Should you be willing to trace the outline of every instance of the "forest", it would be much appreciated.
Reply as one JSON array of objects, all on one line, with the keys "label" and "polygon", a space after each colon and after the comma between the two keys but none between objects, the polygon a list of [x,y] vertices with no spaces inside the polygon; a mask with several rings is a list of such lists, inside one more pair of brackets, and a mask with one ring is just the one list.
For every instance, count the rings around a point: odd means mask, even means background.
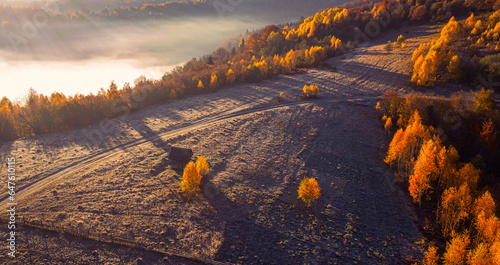
[{"label": "forest", "polygon": [[[446,264],[498,264],[500,260],[500,224],[496,202],[500,201],[499,177],[500,167],[499,141],[497,134],[500,122],[500,114],[495,105],[492,87],[484,88],[475,92],[456,92],[450,98],[434,97],[418,94],[410,94],[404,97],[393,93],[386,93],[377,105],[385,128],[392,138],[385,160],[395,171],[401,185],[405,187],[419,209],[419,217],[423,229],[431,240],[422,264],[439,264],[441,260]],[[477,76],[488,76],[490,82],[498,80],[500,73],[498,66],[500,11],[477,15],[471,13],[465,20],[458,21],[452,16],[437,36],[430,42],[421,44],[412,55],[413,69],[412,83],[420,89],[450,82],[464,82],[476,85],[486,85],[477,82]]]},{"label": "forest", "polygon": [[[497,216],[496,202],[500,200],[499,195],[498,178],[500,155],[498,150],[499,142],[496,134],[500,117],[499,112],[495,108],[492,96],[493,91],[483,89],[477,92],[456,93],[449,99],[431,97],[419,94],[409,94],[405,98],[394,93],[386,93],[376,107],[381,113],[387,131],[393,136],[385,160],[395,171],[399,181],[409,192],[419,210],[419,217],[424,231],[432,240],[423,264],[438,264],[440,252],[445,264],[493,264],[500,262],[500,222]],[[442,241],[447,241],[445,247]]]}]

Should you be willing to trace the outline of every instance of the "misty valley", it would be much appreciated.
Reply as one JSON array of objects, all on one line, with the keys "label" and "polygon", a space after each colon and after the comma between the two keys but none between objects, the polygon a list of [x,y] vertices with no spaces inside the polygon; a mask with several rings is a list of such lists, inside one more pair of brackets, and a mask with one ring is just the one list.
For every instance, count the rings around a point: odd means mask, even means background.
[{"label": "misty valley", "polygon": [[1,35],[0,66],[0,83],[5,90],[3,95],[13,99],[20,99],[27,95],[28,88],[32,88],[41,93],[48,95],[55,91],[70,95],[95,93],[102,88],[107,88],[113,79],[120,88],[127,82],[133,84],[135,79],[143,75],[147,78],[159,79],[167,72],[193,58],[197,58],[212,51],[225,39],[266,25],[265,21],[250,21],[228,18],[224,21],[218,18],[186,18],[173,21],[108,22],[91,21],[49,22],[43,25],[38,22],[21,21],[23,30]]}]

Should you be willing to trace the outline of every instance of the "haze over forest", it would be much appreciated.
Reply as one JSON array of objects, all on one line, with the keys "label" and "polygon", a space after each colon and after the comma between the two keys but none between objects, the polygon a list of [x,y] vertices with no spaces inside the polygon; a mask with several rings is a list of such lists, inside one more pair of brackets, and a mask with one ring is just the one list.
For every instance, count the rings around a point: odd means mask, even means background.
[{"label": "haze over forest", "polygon": [[232,45],[237,45],[240,36],[269,24],[275,24],[298,21],[302,16],[308,16],[321,9],[332,5],[332,1],[272,1],[234,1],[229,5],[223,1],[189,1],[160,4],[160,1],[78,1],[74,0],[62,1],[16,1],[2,0],[0,7],[1,26],[0,33],[0,83],[2,87],[1,95],[16,100],[26,96],[30,87],[43,94],[50,94],[55,91],[62,92],[69,95],[95,93],[101,88],[107,88],[113,79],[120,88],[127,82],[133,84],[134,80],[140,76],[158,79],[175,67],[193,58],[198,58],[215,50],[223,40],[234,37]]}]

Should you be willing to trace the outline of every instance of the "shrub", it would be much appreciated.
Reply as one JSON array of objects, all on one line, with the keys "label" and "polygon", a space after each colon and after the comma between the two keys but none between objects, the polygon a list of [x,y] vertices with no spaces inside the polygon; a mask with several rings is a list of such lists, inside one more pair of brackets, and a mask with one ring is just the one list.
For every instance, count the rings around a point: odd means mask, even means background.
[{"label": "shrub", "polygon": [[384,46],[385,51],[388,53],[390,53],[393,49],[393,43],[392,45],[391,41],[387,41],[389,42]]},{"label": "shrub", "polygon": [[301,182],[298,190],[299,198],[300,198],[309,205],[313,201],[319,198],[321,194],[320,190],[321,190],[315,178],[304,178]]},{"label": "shrub", "polygon": [[304,95],[307,97],[316,97],[318,94],[318,88],[317,86],[313,84],[314,85],[304,85],[303,90]]},{"label": "shrub", "polygon": [[400,35],[397,39],[397,44],[398,42],[400,46],[403,47],[405,43],[406,40],[404,36],[402,35]]},{"label": "shrub", "polygon": [[277,102],[282,102],[284,100],[283,97],[283,92],[281,92],[277,97],[277,99],[276,97]]}]

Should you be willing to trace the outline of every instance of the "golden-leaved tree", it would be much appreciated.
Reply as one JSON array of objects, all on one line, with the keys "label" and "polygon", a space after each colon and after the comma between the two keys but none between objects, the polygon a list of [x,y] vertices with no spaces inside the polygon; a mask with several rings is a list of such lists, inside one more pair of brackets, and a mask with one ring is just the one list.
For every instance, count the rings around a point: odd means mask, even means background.
[{"label": "golden-leaved tree", "polygon": [[476,169],[471,163],[467,163],[459,170],[455,178],[454,177],[455,182],[454,186],[457,187],[462,186],[460,185],[466,184],[470,189],[474,190],[478,187],[477,186],[480,176],[480,170]]},{"label": "golden-leaved tree", "polygon": [[487,265],[494,264],[491,258],[487,245],[483,243],[479,243],[476,247],[469,252],[467,256],[467,263],[471,265]]},{"label": "golden-leaved tree", "polygon": [[[438,81],[438,77],[445,71],[447,67],[451,75],[447,75],[457,79],[460,71],[458,57],[451,52],[449,52],[449,46],[452,41],[456,40],[458,35],[462,34],[461,25],[452,17],[447,24],[442,29],[439,38],[428,43],[420,45],[413,53],[412,60],[414,62],[413,73],[411,81],[418,85],[425,86],[429,86],[433,85]],[[440,80],[444,82],[448,80]]]},{"label": "golden-leaved tree", "polygon": [[441,198],[441,202],[439,210],[439,222],[442,228],[443,236],[447,237],[449,235],[456,231],[461,222],[468,218],[471,208],[472,204],[472,200],[470,188],[465,184],[458,188],[452,187],[444,191]]},{"label": "golden-leaved tree", "polygon": [[428,139],[423,145],[420,151],[417,159],[414,166],[413,174],[409,178],[409,191],[414,200],[414,202],[418,202],[421,208],[421,200],[422,196],[426,195],[432,189],[431,182],[435,178],[439,171],[438,167],[437,158],[438,153],[441,147],[440,143],[438,139]]},{"label": "golden-leaved tree", "polygon": [[198,85],[197,83],[197,88],[201,90],[205,88],[204,84],[203,84],[202,80],[199,80]]},{"label": "golden-leaved tree", "polygon": [[228,83],[230,84],[234,84],[236,79],[236,77],[235,72],[231,69],[230,68],[226,74],[226,78]]},{"label": "golden-leaved tree", "polygon": [[460,158],[457,150],[452,146],[448,148],[442,147],[438,155],[438,163],[440,171],[439,174],[439,181],[440,185],[445,189],[450,187],[455,186],[455,177],[457,170],[458,163]]},{"label": "golden-leaved tree", "polygon": [[320,197],[321,193],[321,190],[316,179],[312,178],[303,178],[301,182],[298,191],[299,198],[303,199],[303,201],[310,205],[310,203]]},{"label": "golden-leaved tree", "polygon": [[196,169],[199,174],[203,177],[207,176],[209,173],[209,167],[207,162],[204,156],[198,156],[197,160],[196,161]]},{"label": "golden-leaved tree", "polygon": [[465,261],[467,253],[467,249],[470,243],[470,241],[468,233],[464,233],[460,234],[454,234],[451,240],[447,244],[446,251],[443,257],[443,264],[448,265],[454,265],[465,264]]},{"label": "golden-leaved tree", "polygon": [[397,160],[398,169],[402,172],[406,173],[407,176],[413,164],[414,159],[424,141],[430,139],[430,133],[429,128],[422,124],[422,121],[418,111],[415,110],[409,121],[407,126],[404,130],[401,128],[396,132],[389,146],[389,149],[386,157],[384,161],[391,165]]},{"label": "golden-leaved tree", "polygon": [[214,74],[211,76],[210,87],[211,89],[215,89],[219,87],[219,80],[216,74]]},{"label": "golden-leaved tree", "polygon": [[331,47],[337,52],[343,51],[342,50],[342,41],[334,36],[333,36],[331,40]]},{"label": "golden-leaved tree", "polygon": [[480,197],[475,200],[474,205],[473,213],[476,219],[482,212],[484,212],[485,217],[487,218],[494,215],[495,214],[496,204],[489,191],[485,191]]},{"label": "golden-leaved tree", "polygon": [[200,190],[200,185],[202,176],[199,174],[197,169],[195,163],[191,161],[191,162],[188,163],[184,169],[183,173],[182,180],[180,183],[180,185],[183,191],[187,191],[188,195],[188,198],[191,198],[194,194],[194,192]]},{"label": "golden-leaved tree", "polygon": [[438,265],[439,257],[438,253],[437,252],[437,247],[433,246],[429,246],[428,250],[425,255],[423,262],[424,265]]},{"label": "golden-leaved tree", "polygon": [[494,244],[500,232],[500,222],[498,218],[494,215],[486,216],[485,212],[481,212],[477,218],[475,223],[475,227],[477,232],[477,240],[486,244],[490,246]]}]

